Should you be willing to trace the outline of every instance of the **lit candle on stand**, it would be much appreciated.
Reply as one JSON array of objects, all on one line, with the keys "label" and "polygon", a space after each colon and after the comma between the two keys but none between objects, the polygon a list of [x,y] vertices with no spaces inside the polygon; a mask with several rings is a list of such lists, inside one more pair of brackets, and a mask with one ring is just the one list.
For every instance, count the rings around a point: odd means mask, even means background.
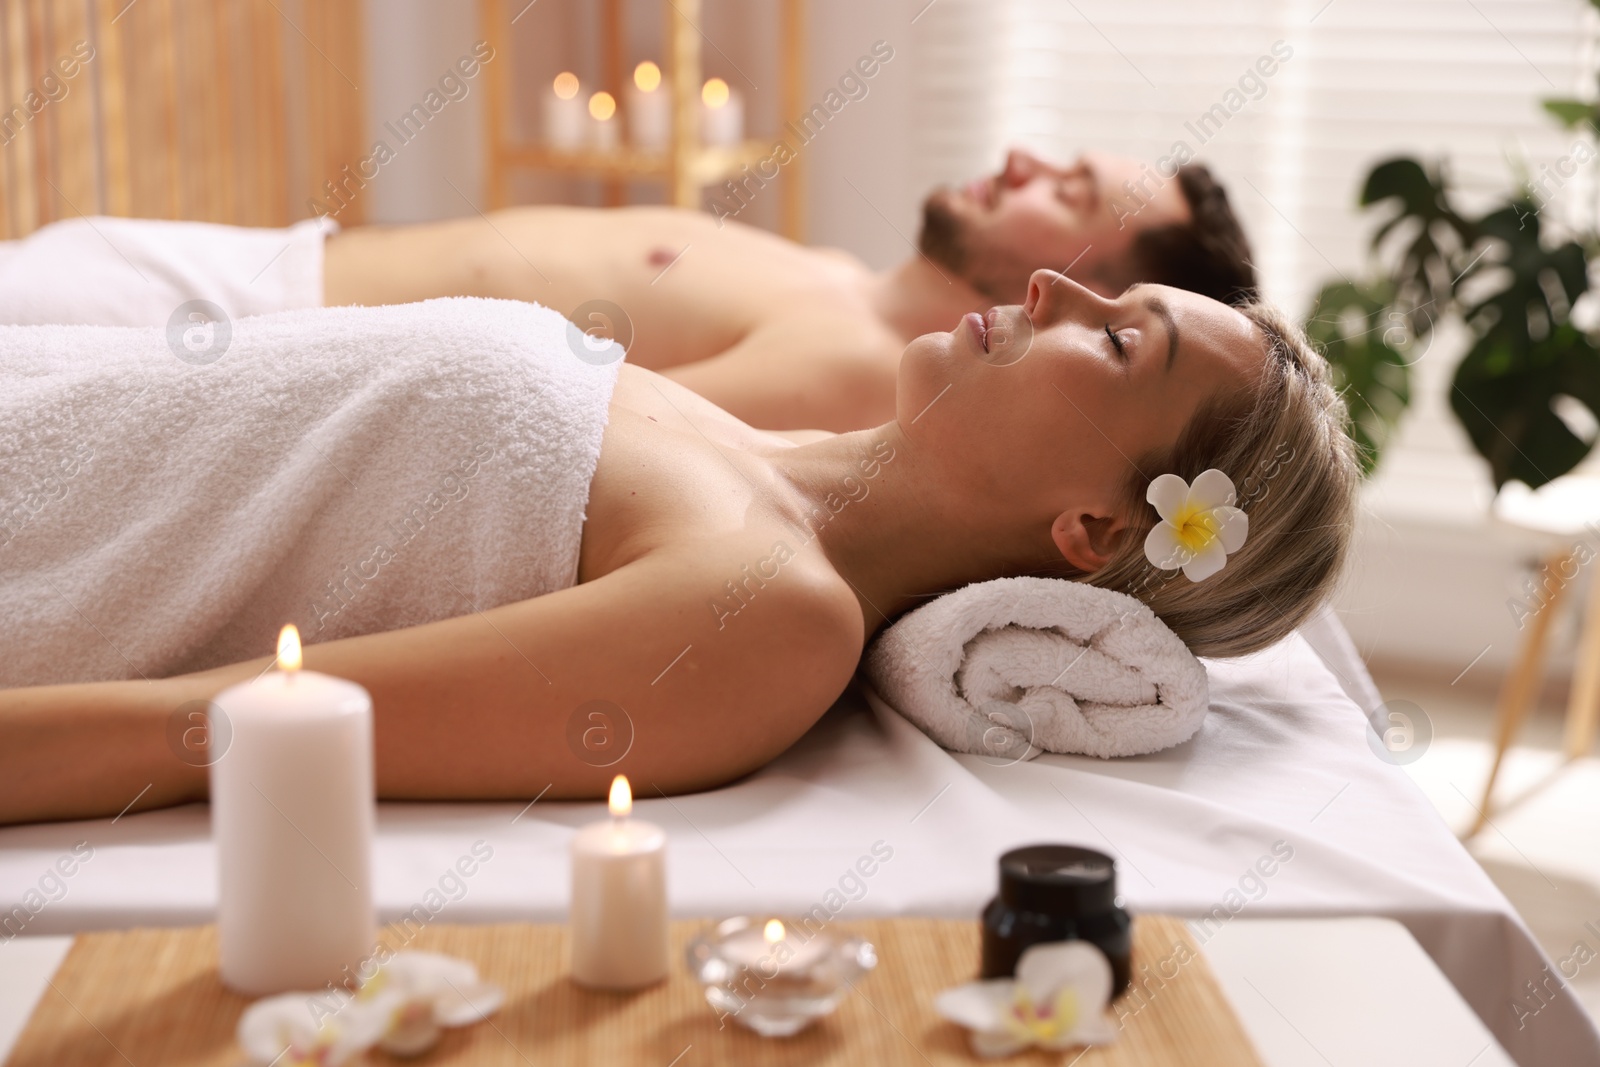
[{"label": "lit candle on stand", "polygon": [[731,89],[723,79],[714,77],[708,80],[702,88],[702,138],[707,145],[729,147],[737,145],[743,139],[743,104],[741,94]]},{"label": "lit candle on stand", "polygon": [[671,102],[668,94],[660,89],[662,78],[658,65],[647,60],[638,64],[634,71],[633,84],[629,91],[627,116],[631,141],[635,147],[652,152],[665,152],[670,137],[671,117]]},{"label": "lit candle on stand", "polygon": [[291,624],[279,634],[278,669],[224,691],[214,699],[232,725],[232,741],[226,753],[210,766],[211,814],[219,864],[218,918],[221,980],[233,990],[252,995],[318,989],[354,974],[373,948],[376,936],[370,875],[374,812],[372,704],[366,689],[348,681],[302,669],[298,633]]},{"label": "lit candle on stand", "polygon": [[733,917],[691,939],[685,952],[690,972],[703,985],[707,1002],[718,1012],[765,1036],[789,1036],[834,1010],[856,979],[877,965],[875,947],[858,936],[842,933],[833,927],[810,929],[811,916],[800,919],[798,930],[789,928],[778,918]]},{"label": "lit candle on stand", "polygon": [[616,107],[615,98],[608,92],[601,91],[593,94],[588,101],[588,112],[593,121],[591,132],[593,146],[601,151],[615,149],[618,142],[618,123],[615,119]]},{"label": "lit candle on stand", "polygon": [[753,923],[744,930],[726,939],[722,945],[723,954],[732,962],[757,973],[764,979],[787,976],[787,980],[793,981],[795,975],[805,975],[833,946],[830,938],[819,939],[804,935],[797,940],[790,937],[790,932],[780,919],[773,918],[759,925]]},{"label": "lit candle on stand", "polygon": [[576,75],[569,72],[562,72],[556,76],[553,82],[553,94],[545,99],[544,115],[545,139],[551,147],[563,150],[571,150],[581,147],[585,138],[586,121],[583,102],[578,99],[579,81]]},{"label": "lit candle on stand", "polygon": [[581,985],[607,990],[629,990],[652,984],[666,977],[668,969],[668,934],[665,871],[665,834],[658,826],[630,817],[632,800],[627,778],[618,774],[610,790],[610,819],[583,827],[572,841],[572,891],[569,926],[572,978]]}]

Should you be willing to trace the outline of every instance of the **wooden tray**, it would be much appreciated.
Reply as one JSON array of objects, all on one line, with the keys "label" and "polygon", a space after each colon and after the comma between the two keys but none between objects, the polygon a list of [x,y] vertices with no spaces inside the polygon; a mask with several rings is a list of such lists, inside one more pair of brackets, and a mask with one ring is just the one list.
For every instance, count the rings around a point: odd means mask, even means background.
[{"label": "wooden tray", "polygon": [[[967,1049],[966,1034],[931,1010],[936,992],[975,976],[979,933],[977,922],[913,919],[837,923],[875,943],[881,961],[832,1016],[789,1039],[764,1039],[728,1020],[722,1027],[682,964],[682,947],[705,923],[673,923],[674,969],[666,983],[633,995],[595,993],[578,988],[565,977],[565,929],[558,925],[428,926],[409,941],[393,927],[385,935],[390,946],[435,950],[475,961],[484,977],[507,988],[508,1003],[485,1023],[446,1033],[438,1046],[422,1060],[401,1061],[373,1051],[367,1062],[519,1067],[563,1064],[656,1067],[771,1067],[779,1065],[948,1065],[990,1062],[1088,1067],[1260,1067],[1258,1059],[1183,922],[1163,916],[1140,916],[1135,923],[1134,986],[1117,1006],[1123,1032],[1113,1046],[1051,1054],[1035,1051],[1000,1061],[980,1061]],[[90,933],[78,937],[34,1012],[9,1061],[10,1067],[233,1067],[245,1061],[232,1036],[247,999],[223,989],[216,973],[216,929],[207,927]]]}]

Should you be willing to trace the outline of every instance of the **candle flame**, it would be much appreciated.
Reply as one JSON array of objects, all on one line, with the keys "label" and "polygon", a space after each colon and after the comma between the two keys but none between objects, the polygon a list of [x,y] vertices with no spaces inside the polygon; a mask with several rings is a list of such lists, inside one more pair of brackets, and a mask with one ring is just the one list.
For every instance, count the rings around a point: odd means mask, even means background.
[{"label": "candle flame", "polygon": [[579,92],[579,81],[576,75],[570,72],[563,71],[554,78],[553,87],[556,96],[561,99],[572,99]]},{"label": "candle flame", "polygon": [[588,111],[594,119],[602,122],[611,119],[617,109],[615,99],[610,93],[603,91],[598,91],[591,96],[588,103]]},{"label": "candle flame", "polygon": [[302,666],[302,650],[297,628],[292,624],[287,624],[282,629],[278,638],[277,651],[278,664],[284,672],[297,672]]},{"label": "candle flame", "polygon": [[631,814],[632,802],[632,796],[629,783],[625,775],[617,775],[611,785],[609,797],[609,809],[614,818],[623,818]]},{"label": "candle flame", "polygon": [[769,944],[774,944],[784,939],[786,932],[785,926],[779,919],[773,918],[766,923],[763,932],[764,940]]},{"label": "candle flame", "polygon": [[714,109],[723,107],[729,101],[730,91],[728,84],[722,78],[714,77],[705,82],[702,91],[702,99],[705,105]]},{"label": "candle flame", "polygon": [[662,80],[661,71],[658,65],[652,61],[646,60],[637,65],[634,72],[634,82],[637,88],[644,92],[652,92],[658,88]]}]

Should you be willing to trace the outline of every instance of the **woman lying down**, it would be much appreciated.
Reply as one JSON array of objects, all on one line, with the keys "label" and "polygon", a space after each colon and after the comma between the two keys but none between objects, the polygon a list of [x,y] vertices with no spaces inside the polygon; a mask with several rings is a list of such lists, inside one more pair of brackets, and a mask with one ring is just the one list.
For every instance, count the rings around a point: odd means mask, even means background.
[{"label": "woman lying down", "polygon": [[[1276,314],[1148,285],[1106,300],[1057,274],[1037,272],[1024,306],[1001,307],[910,343],[900,366],[896,420],[850,435],[760,433],[662,376],[628,365],[540,306],[459,298],[399,307],[323,309],[235,321],[230,336],[84,327],[0,328],[0,465],[8,472],[0,546],[0,822],[114,815],[140,793],[137,809],[205,798],[207,771],[178,757],[168,732],[180,710],[271,668],[279,627],[293,621],[306,641],[305,666],[359,682],[374,697],[377,788],[384,799],[598,798],[619,770],[651,793],[706,789],[761,767],[797,740],[846,688],[866,644],[886,622],[938,592],[996,577],[1036,574],[1073,578],[1139,595],[1200,656],[1233,656],[1268,646],[1299,624],[1331,590],[1348,542],[1357,472],[1343,408],[1321,359]],[[1241,498],[1249,536],[1210,577],[1150,581],[1144,541],[1159,519],[1146,491],[1162,473],[1190,480],[1215,467],[1241,486],[1254,470],[1277,472]],[[600,769],[568,738],[575,711],[597,699],[623,708],[635,734],[625,759]]]}]

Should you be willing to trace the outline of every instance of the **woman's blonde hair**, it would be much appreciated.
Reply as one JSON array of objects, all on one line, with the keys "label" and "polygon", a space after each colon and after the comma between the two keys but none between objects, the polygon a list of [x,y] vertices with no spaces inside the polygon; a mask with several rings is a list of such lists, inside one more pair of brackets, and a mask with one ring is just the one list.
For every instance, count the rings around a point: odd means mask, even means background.
[{"label": "woman's blonde hair", "polygon": [[[1127,593],[1143,601],[1199,656],[1230,658],[1262,649],[1291,632],[1329,596],[1340,575],[1351,536],[1360,476],[1355,444],[1347,432],[1348,412],[1332,385],[1329,366],[1290,322],[1268,304],[1252,303],[1238,308],[1266,338],[1267,358],[1255,390],[1218,395],[1204,403],[1170,448],[1139,457],[1124,488],[1124,512],[1130,523],[1115,555],[1105,566],[1077,580]],[[1248,539],[1221,571],[1198,583],[1178,571],[1157,569],[1144,556],[1144,537],[1160,518],[1144,497],[1151,478],[1171,471],[1190,482],[1208,468],[1217,468],[1233,479],[1237,504],[1248,516]]]}]

